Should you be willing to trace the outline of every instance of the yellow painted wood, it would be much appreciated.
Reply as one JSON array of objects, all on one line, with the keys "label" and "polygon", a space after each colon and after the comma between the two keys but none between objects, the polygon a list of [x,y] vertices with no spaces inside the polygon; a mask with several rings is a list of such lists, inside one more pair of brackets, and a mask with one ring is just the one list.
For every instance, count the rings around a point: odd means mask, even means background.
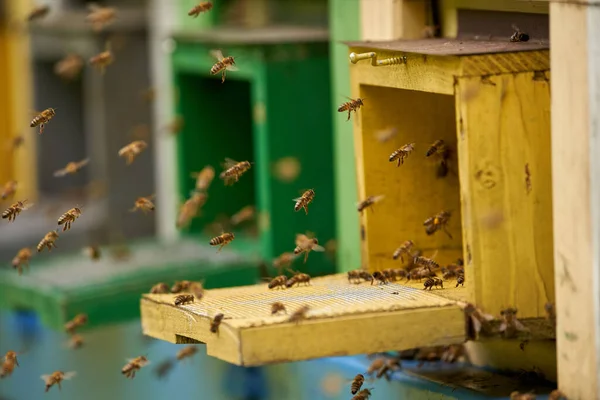
[{"label": "yellow painted wood", "polygon": [[[464,316],[456,301],[423,290],[395,284],[382,285],[348,284],[346,273],[313,279],[311,286],[280,290],[269,290],[266,284],[234,288],[208,290],[202,300],[193,304],[177,307],[172,304],[175,295],[145,295],[141,301],[142,326],[144,334],[175,343],[181,343],[187,338],[206,343],[208,354],[238,365],[259,365],[276,362],[284,362],[323,357],[366,353],[464,342]],[[270,304],[276,301],[283,302],[290,313],[305,305],[311,306],[307,319],[297,324],[287,322],[287,315],[270,316]],[[224,313],[226,318],[222,322],[219,335],[209,332],[210,319],[217,313]]]}]

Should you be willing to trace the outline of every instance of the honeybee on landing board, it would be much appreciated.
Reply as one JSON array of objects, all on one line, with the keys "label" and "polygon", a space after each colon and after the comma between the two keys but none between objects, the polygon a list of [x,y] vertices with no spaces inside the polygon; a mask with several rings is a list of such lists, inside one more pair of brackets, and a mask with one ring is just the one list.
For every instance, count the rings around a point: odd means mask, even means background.
[{"label": "honeybee on landing board", "polygon": [[286,283],[286,288],[290,288],[297,284],[299,287],[301,283],[302,283],[309,287],[311,279],[311,278],[309,274],[303,273],[296,271],[290,271],[294,273],[294,274]]},{"label": "honeybee on landing board", "polygon": [[201,300],[204,296],[204,281],[200,281],[202,282],[191,282],[188,289],[196,298],[197,300]]},{"label": "honeybee on landing board", "polygon": [[359,108],[363,106],[364,105],[363,101],[366,99],[362,98],[352,99],[353,98],[346,97],[349,101],[346,102],[339,106],[338,110],[336,111],[341,112],[348,112],[347,122],[349,120],[351,116],[351,112],[357,112]]},{"label": "honeybee on landing board", "polygon": [[43,238],[39,243],[37,246],[37,251],[40,252],[45,248],[48,248],[49,251],[51,251],[53,247],[56,248],[55,241],[58,239],[59,235],[57,231],[49,231]]},{"label": "honeybee on landing board", "polygon": [[357,204],[357,210],[360,212],[364,211],[366,208],[371,207],[371,210],[373,210],[373,205],[378,202],[384,199],[385,195],[378,195],[376,196],[370,196],[365,199]]},{"label": "honeybee on landing board", "polygon": [[30,22],[35,20],[40,19],[47,15],[50,11],[51,10],[49,5],[40,5],[36,7],[28,14],[27,20]]},{"label": "honeybee on landing board", "polygon": [[268,284],[268,288],[271,289],[277,288],[278,289],[282,289],[286,287],[286,284],[288,279],[286,275],[280,275],[270,280]]},{"label": "honeybee on landing board", "polygon": [[530,38],[528,34],[521,31],[520,30],[514,23],[512,26],[514,32],[513,33],[510,38],[510,42],[525,42],[529,41]]},{"label": "honeybee on landing board", "polygon": [[0,199],[4,200],[10,197],[10,198],[14,197],[15,194],[18,186],[18,182],[14,180],[13,180],[6,182],[2,189],[0,193]]},{"label": "honeybee on landing board", "polygon": [[182,360],[185,358],[189,358],[196,354],[198,350],[197,346],[193,345],[189,345],[178,351],[176,355],[176,359],[178,360]]},{"label": "honeybee on landing board", "polygon": [[154,193],[153,195],[146,197],[141,197],[137,198],[132,209],[130,209],[130,212],[134,212],[140,209],[143,213],[147,213],[155,210],[155,206],[152,200],[155,196]]},{"label": "honeybee on landing board", "polygon": [[287,313],[286,308],[284,304],[280,302],[275,302],[271,304],[271,314],[273,315],[277,314],[282,311],[285,313]]},{"label": "honeybee on landing board", "polygon": [[287,322],[299,323],[302,320],[307,318],[307,314],[310,309],[310,307],[306,305],[304,305],[292,313],[288,319]]},{"label": "honeybee on landing board", "polygon": [[70,81],[75,79],[79,76],[84,65],[84,61],[79,55],[75,54],[69,54],[61,60],[56,63],[54,67],[54,73],[61,78],[67,81]]},{"label": "honeybee on landing board", "polygon": [[30,124],[30,127],[35,127],[39,126],[39,134],[43,133],[45,126],[56,114],[55,109],[53,108],[48,108],[37,115],[33,118]]},{"label": "honeybee on landing board", "polygon": [[53,173],[54,177],[62,177],[68,174],[75,174],[89,163],[90,160],[91,159],[87,158],[78,162],[70,162],[62,169],[58,170]]},{"label": "honeybee on landing board", "polygon": [[218,333],[220,324],[224,318],[224,314],[220,313],[219,313],[214,316],[210,326],[210,332],[214,333]]},{"label": "honeybee on landing board", "polygon": [[211,50],[210,53],[211,56],[217,59],[217,61],[212,67],[210,71],[210,75],[215,75],[221,72],[222,74],[222,83],[224,83],[226,75],[226,71],[238,71],[238,68],[234,65],[235,61],[233,56],[224,57],[221,50]]},{"label": "honeybee on landing board", "polygon": [[215,171],[212,166],[208,165],[203,168],[200,172],[194,172],[190,175],[196,179],[195,191],[203,192],[207,191],[210,185],[213,180],[215,175]]},{"label": "honeybee on landing board", "polygon": [[403,164],[405,158],[407,158],[410,153],[414,150],[415,144],[416,143],[410,143],[404,145],[392,153],[389,157],[389,162],[393,162],[397,160],[397,165],[398,167]]},{"label": "honeybee on landing board", "polygon": [[427,289],[431,290],[434,287],[438,288],[438,286],[443,289],[443,280],[439,278],[433,277],[427,279],[424,283],[424,289],[422,290],[427,290]]},{"label": "honeybee on landing board", "polygon": [[183,305],[194,302],[194,296],[190,294],[183,294],[175,297],[174,301],[174,305],[179,306],[179,305]]},{"label": "honeybee on landing board", "polygon": [[310,238],[303,234],[297,234],[295,242],[296,246],[294,250],[294,254],[297,255],[304,253],[305,255],[304,259],[304,263],[306,263],[308,257],[309,251],[315,251],[322,252],[326,250],[318,244],[318,238]]},{"label": "honeybee on landing board", "polygon": [[77,207],[74,207],[63,214],[58,220],[58,225],[64,225],[63,228],[63,232],[70,229],[72,224],[82,213],[81,209]]},{"label": "honeybee on landing board", "polygon": [[451,212],[444,210],[433,216],[426,219],[423,224],[425,228],[427,235],[431,235],[440,230],[442,230],[447,234],[450,239],[452,239],[452,235],[448,232],[447,228],[447,224],[451,216]]},{"label": "honeybee on landing board", "polygon": [[148,143],[143,140],[137,140],[130,143],[119,150],[118,155],[126,159],[126,165],[130,165],[138,155],[148,147]]},{"label": "honeybee on landing board", "polygon": [[2,213],[2,219],[8,219],[9,223],[15,220],[17,215],[18,215],[23,211],[28,209],[34,204],[28,203],[27,199],[22,201],[18,201],[14,203]]},{"label": "honeybee on landing board", "polygon": [[135,358],[127,360],[127,364],[122,368],[121,373],[127,378],[134,379],[137,371],[146,366],[150,363],[145,356],[140,356]]},{"label": "honeybee on landing board", "polygon": [[294,211],[296,212],[300,210],[300,209],[304,209],[304,210],[307,216],[308,214],[308,205],[313,201],[315,196],[315,192],[314,189],[305,190],[301,197],[299,197],[292,200],[295,202]]},{"label": "honeybee on landing board", "polygon": [[251,168],[251,162],[247,161],[238,162],[227,157],[223,165],[226,169],[219,175],[220,179],[224,180],[226,186],[231,185],[239,180],[240,177]]},{"label": "honeybee on landing board", "polygon": [[508,308],[500,311],[503,320],[498,330],[505,338],[514,338],[518,332],[527,332],[530,330],[522,324],[522,323],[516,319],[517,309],[513,308]]},{"label": "honeybee on landing board", "polygon": [[111,45],[107,41],[106,47],[104,51],[94,56],[89,59],[89,63],[94,67],[98,69],[102,75],[105,75],[106,67],[114,62],[114,57],[111,51]]},{"label": "honeybee on landing board", "polygon": [[188,11],[188,16],[192,16],[193,18],[197,18],[201,13],[206,12],[212,9],[214,7],[213,6],[212,2],[208,1],[204,2],[202,2],[195,6],[191,8],[189,12]]},{"label": "honeybee on landing board", "polygon": [[28,248],[23,248],[18,251],[17,255],[13,258],[12,263],[13,268],[17,269],[19,275],[23,274],[22,273],[22,266],[29,267],[29,262],[32,256],[32,251]]},{"label": "honeybee on landing board", "polygon": [[220,252],[224,246],[232,242],[235,238],[234,234],[232,233],[224,233],[210,240],[209,243],[211,246],[215,246],[219,245],[220,246],[218,251],[216,252]]},{"label": "honeybee on landing board", "polygon": [[66,380],[73,378],[76,374],[76,372],[68,372],[56,371],[49,375],[41,375],[41,379],[45,381],[45,392],[48,392],[50,388],[56,384],[60,391],[61,387],[61,381]]},{"label": "honeybee on landing board", "polygon": [[89,13],[86,18],[86,21],[91,24],[94,31],[99,32],[106,26],[110,25],[115,20],[117,16],[117,12],[116,8],[112,7],[102,7],[94,3],[90,3],[88,6]]}]

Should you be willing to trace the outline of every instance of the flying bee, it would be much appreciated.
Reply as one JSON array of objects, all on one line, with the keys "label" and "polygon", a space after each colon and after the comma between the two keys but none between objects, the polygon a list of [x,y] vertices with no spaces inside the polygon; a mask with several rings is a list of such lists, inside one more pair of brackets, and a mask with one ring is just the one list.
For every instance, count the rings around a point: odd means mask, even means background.
[{"label": "flying bee", "polygon": [[69,174],[75,174],[89,163],[90,160],[91,159],[87,158],[78,162],[70,162],[62,169],[55,171],[53,175],[56,177],[62,177]]},{"label": "flying bee", "polygon": [[430,291],[433,287],[437,287],[440,286],[443,290],[443,280],[435,277],[429,277],[424,283],[424,290],[425,290],[429,289]]},{"label": "flying bee", "polygon": [[80,74],[82,70],[84,65],[84,61],[79,55],[75,54],[68,54],[61,60],[56,63],[54,67],[54,73],[61,78],[67,81],[73,80],[77,78]]},{"label": "flying bee", "polygon": [[300,209],[304,209],[304,210],[307,216],[308,214],[308,205],[313,201],[315,196],[315,191],[312,189],[311,189],[304,191],[304,192],[301,197],[299,197],[292,200],[295,202],[294,211],[296,212],[300,210]]},{"label": "flying bee", "polygon": [[127,360],[127,364],[122,368],[121,372],[125,377],[133,379],[135,376],[136,372],[142,368],[150,363],[145,356],[140,356],[135,358]]},{"label": "flying bee", "polygon": [[169,289],[168,285],[163,282],[160,282],[156,284],[150,289],[150,293],[153,294],[164,294],[169,293]]},{"label": "flying bee", "polygon": [[180,208],[179,213],[177,219],[176,226],[180,229],[188,225],[193,218],[197,216],[199,210],[206,202],[208,196],[204,193],[198,192],[194,192],[191,198],[187,200]]},{"label": "flying bee", "polygon": [[188,290],[195,296],[197,300],[201,300],[204,296],[204,290],[203,281],[201,282],[191,282]]},{"label": "flying bee", "polygon": [[297,256],[293,253],[289,252],[284,252],[286,253],[283,253],[275,259],[272,261],[274,267],[277,268],[280,273],[283,268],[286,268],[290,266],[296,257]]},{"label": "flying bee", "polygon": [[183,305],[194,302],[194,296],[190,294],[183,294],[175,297],[174,301],[174,305],[179,306],[179,305]]},{"label": "flying bee", "polygon": [[464,311],[474,331],[469,334],[469,337],[474,337],[481,332],[485,334],[490,334],[493,332],[493,328],[490,322],[496,318],[489,314],[483,313],[480,309],[476,308],[473,304],[467,303],[464,307]]},{"label": "flying bee", "polygon": [[202,2],[195,6],[188,12],[188,16],[192,16],[196,19],[201,13],[206,12],[212,9],[214,7],[213,6],[212,2],[208,1],[204,2]]},{"label": "flying bee", "polygon": [[530,38],[528,34],[521,31],[520,30],[514,23],[512,26],[514,32],[513,33],[510,38],[510,42],[525,42],[529,41]]},{"label": "flying bee", "polygon": [[48,232],[38,244],[37,247],[37,251],[40,252],[45,248],[47,247],[50,252],[54,246],[55,249],[57,247],[55,243],[59,236],[59,235],[57,231],[52,231]]},{"label": "flying bee", "polygon": [[247,161],[238,162],[232,159],[226,158],[224,164],[225,170],[219,175],[220,179],[224,180],[225,185],[231,185],[239,180],[240,177],[251,168],[251,162]]},{"label": "flying bee", "polygon": [[373,360],[369,366],[366,372],[366,374],[370,376],[371,375],[377,371],[378,371],[384,366],[386,362],[386,358],[382,357],[378,357]]},{"label": "flying bee", "polygon": [[524,326],[516,317],[517,309],[513,308],[508,308],[500,311],[501,317],[502,315],[503,320],[498,330],[506,338],[514,338],[518,332],[527,332],[530,330]]},{"label": "flying bee", "polygon": [[452,236],[447,229],[447,224],[451,216],[451,212],[444,210],[433,216],[426,219],[423,224],[425,228],[427,235],[431,235],[440,230],[443,230],[447,234],[450,239],[452,239]]},{"label": "flying bee", "polygon": [[400,359],[396,358],[389,358],[391,359],[387,359],[383,366],[377,371],[376,378],[379,379],[382,377],[386,377],[384,378],[389,381],[390,380],[390,376],[393,372],[398,370],[401,368],[401,364]]},{"label": "flying bee", "polygon": [[15,367],[14,365],[19,366],[17,358],[17,353],[14,351],[8,351],[3,358],[2,365],[0,369],[0,379],[11,375]]},{"label": "flying bee", "polygon": [[251,220],[254,218],[256,212],[256,208],[254,206],[250,205],[242,208],[242,209],[232,216],[230,220],[232,225],[235,226],[240,224],[243,222]]},{"label": "flying bee", "polygon": [[89,13],[86,18],[86,21],[91,24],[94,31],[99,33],[104,27],[113,23],[117,16],[117,12],[116,8],[112,7],[102,7],[94,3],[90,3],[88,6]]},{"label": "flying bee", "polygon": [[84,344],[85,342],[83,336],[82,336],[78,334],[73,334],[70,339],[68,343],[68,347],[72,349],[77,349],[81,348]]},{"label": "flying bee", "polygon": [[378,202],[382,200],[385,196],[383,195],[378,195],[376,196],[369,196],[364,200],[358,203],[357,206],[357,210],[362,213],[362,212],[370,206],[373,211],[373,205]]},{"label": "flying bee", "polygon": [[208,165],[203,168],[200,172],[195,172],[190,175],[196,179],[195,190],[198,191],[203,192],[207,191],[214,178],[215,174],[215,170],[212,166]]},{"label": "flying bee", "polygon": [[411,240],[407,240],[399,247],[395,250],[392,256],[393,260],[397,260],[399,257],[403,263],[404,259],[403,255],[411,256],[411,250],[412,250],[414,246],[414,242]]},{"label": "flying bee", "polygon": [[191,284],[191,281],[185,280],[181,281],[176,281],[174,285],[171,288],[171,293],[179,293],[188,290]]},{"label": "flying bee", "polygon": [[318,238],[310,238],[303,234],[297,234],[295,242],[296,246],[294,250],[294,254],[297,255],[304,253],[305,255],[304,259],[304,263],[306,263],[310,251],[315,251],[322,252],[326,250],[318,244]]},{"label": "flying bee", "polygon": [[431,145],[426,153],[426,158],[435,155],[440,161],[436,174],[439,177],[445,177],[449,170],[448,165],[448,161],[450,157],[450,151],[449,147],[445,144],[444,140],[438,139]]},{"label": "flying bee", "polygon": [[414,265],[422,267],[430,271],[434,269],[440,268],[439,264],[433,259],[434,255],[430,258],[423,256],[415,256],[413,259],[413,263]]},{"label": "flying bee", "polygon": [[268,289],[281,288],[285,288],[287,283],[288,279],[286,275],[280,275],[270,280],[268,284]]},{"label": "flying bee", "polygon": [[56,371],[49,375],[41,375],[41,379],[45,381],[45,392],[48,392],[50,388],[56,384],[61,391],[61,381],[66,380],[73,378],[76,374],[76,372],[70,372]]},{"label": "flying bee", "polygon": [[74,334],[76,329],[84,325],[88,322],[88,316],[85,314],[77,314],[73,319],[67,322],[64,326],[65,331],[70,334]]},{"label": "flying bee", "polygon": [[362,374],[357,374],[352,381],[351,386],[351,394],[356,394],[360,389],[364,383],[364,375]]},{"label": "flying bee", "polygon": [[170,359],[166,359],[157,365],[154,371],[158,379],[162,379],[167,377],[167,376],[172,370],[174,366],[174,362]]},{"label": "flying bee", "polygon": [[44,17],[49,13],[51,9],[49,5],[45,4],[46,5],[40,5],[35,7],[28,15],[27,20],[30,22]]},{"label": "flying bee", "polygon": [[306,305],[304,305],[292,313],[288,319],[287,322],[298,323],[302,320],[307,318],[307,314],[310,309],[310,307]]},{"label": "flying bee", "polygon": [[176,355],[176,359],[178,360],[182,360],[186,358],[189,358],[196,354],[198,350],[197,346],[193,345],[189,345],[178,351]]},{"label": "flying bee", "polygon": [[58,225],[64,225],[63,228],[63,232],[70,229],[71,228],[71,224],[78,218],[79,218],[82,213],[81,209],[77,207],[74,207],[69,210],[62,215],[58,220]]},{"label": "flying bee", "polygon": [[219,329],[219,327],[224,317],[224,314],[220,313],[217,313],[213,318],[210,325],[210,332],[213,333],[218,333]]},{"label": "flying bee", "polygon": [[118,155],[122,157],[126,158],[126,165],[130,165],[138,155],[148,147],[148,143],[143,140],[137,140],[130,143],[119,150]]},{"label": "flying bee", "polygon": [[368,400],[372,393],[370,391],[374,389],[362,389],[361,391],[352,398],[352,400]]},{"label": "flying bee", "polygon": [[17,215],[18,215],[23,211],[28,209],[34,204],[28,203],[27,199],[22,201],[18,201],[14,203],[2,213],[2,219],[8,219],[9,223],[15,220]]},{"label": "flying bee", "polygon": [[219,250],[216,252],[220,252],[224,246],[232,242],[235,238],[234,234],[232,233],[224,233],[220,235],[213,238],[209,241],[210,246],[215,246],[220,245]]},{"label": "flying bee", "polygon": [[286,287],[289,288],[293,287],[297,283],[299,287],[302,282],[306,285],[310,285],[310,281],[311,279],[310,275],[296,271],[291,271],[295,274],[286,282]]},{"label": "flying bee", "polygon": [[92,260],[94,261],[98,261],[101,257],[101,251],[99,246],[95,245],[90,245],[92,246],[87,246],[84,250],[85,254]]},{"label": "flying bee", "polygon": [[286,308],[284,304],[280,302],[275,302],[271,304],[271,314],[273,315],[277,314],[282,311],[285,313],[287,313]]},{"label": "flying bee", "polygon": [[457,282],[455,287],[459,287],[457,286],[462,285],[464,287],[465,278],[464,275],[459,275],[457,278]]},{"label": "flying bee", "polygon": [[398,131],[399,130],[395,127],[390,127],[383,129],[379,130],[374,133],[375,138],[381,143],[384,143],[390,140],[397,135]]},{"label": "flying bee", "polygon": [[397,165],[398,167],[403,164],[405,158],[407,158],[410,153],[414,150],[415,144],[416,143],[410,143],[404,145],[392,153],[389,157],[389,162],[393,162],[397,160]]},{"label": "flying bee", "polygon": [[134,208],[133,208],[129,211],[134,212],[140,210],[144,213],[148,213],[149,211],[153,211],[155,210],[155,206],[152,200],[155,196],[154,193],[153,195],[146,197],[141,197],[137,198],[134,204]]},{"label": "flying bee", "polygon": [[53,108],[48,108],[35,116],[30,123],[30,127],[35,127],[39,126],[39,134],[43,133],[45,126],[56,114],[55,109]]},{"label": "flying bee", "polygon": [[212,57],[217,59],[217,62],[211,67],[210,72],[211,75],[215,75],[221,72],[222,74],[222,83],[224,83],[226,75],[226,70],[233,71],[238,71],[238,69],[235,65],[235,61],[233,56],[224,57],[221,50],[211,50],[210,54]]},{"label": "flying bee", "polygon": [[22,273],[22,266],[29,267],[29,262],[32,256],[32,252],[30,248],[23,248],[18,251],[17,255],[13,258],[12,263],[13,268],[17,269],[19,275],[23,274]]},{"label": "flying bee", "polygon": [[107,67],[114,62],[114,57],[111,51],[111,45],[107,41],[106,46],[104,51],[94,56],[89,59],[89,63],[94,67],[98,69],[102,75],[104,75]]},{"label": "flying bee", "polygon": [[346,97],[349,101],[346,102],[339,106],[337,111],[340,112],[348,112],[348,116],[347,121],[349,120],[353,111],[356,113],[364,104],[363,102],[364,98],[360,98],[354,99],[347,97]]}]

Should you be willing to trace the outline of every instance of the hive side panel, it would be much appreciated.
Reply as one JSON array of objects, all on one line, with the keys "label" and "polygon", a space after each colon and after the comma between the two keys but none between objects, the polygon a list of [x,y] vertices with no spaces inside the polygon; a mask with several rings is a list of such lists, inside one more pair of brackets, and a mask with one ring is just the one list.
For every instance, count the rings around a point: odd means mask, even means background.
[{"label": "hive side panel", "polygon": [[457,85],[457,97],[459,114],[458,127],[462,209],[467,268],[467,280],[473,281],[475,286],[475,302],[490,312],[498,312],[506,306],[517,306],[520,317],[539,317],[544,315],[544,303],[554,300],[552,214],[552,191],[551,187],[549,73],[528,73],[489,76],[485,78],[461,78]]}]

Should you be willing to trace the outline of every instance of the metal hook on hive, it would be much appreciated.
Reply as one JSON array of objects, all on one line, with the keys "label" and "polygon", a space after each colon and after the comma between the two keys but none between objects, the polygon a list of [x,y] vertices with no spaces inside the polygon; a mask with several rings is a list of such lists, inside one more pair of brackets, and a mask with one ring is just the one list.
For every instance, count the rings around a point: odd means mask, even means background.
[{"label": "metal hook on hive", "polygon": [[359,61],[367,59],[371,59],[371,66],[384,66],[391,65],[406,64],[407,60],[406,56],[393,57],[381,60],[377,60],[377,55],[375,52],[363,53],[359,53],[359,54],[352,52],[349,57],[351,63],[355,64]]}]

